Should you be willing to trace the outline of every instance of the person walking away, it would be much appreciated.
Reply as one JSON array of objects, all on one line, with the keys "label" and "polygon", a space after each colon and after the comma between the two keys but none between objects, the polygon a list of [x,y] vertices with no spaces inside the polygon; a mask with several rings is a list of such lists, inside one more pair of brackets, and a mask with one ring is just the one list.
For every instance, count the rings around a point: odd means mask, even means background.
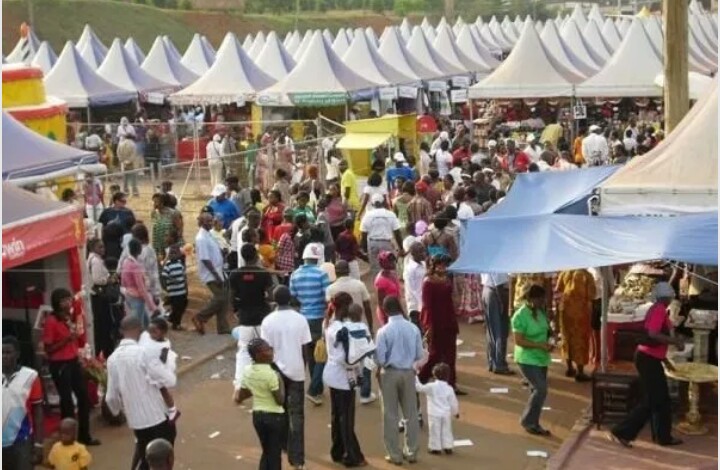
[{"label": "person walking away", "polygon": [[71,319],[71,312],[73,300],[73,296],[67,289],[59,288],[52,291],[51,296],[51,303],[52,311],[46,316],[42,336],[42,340],[48,360],[50,372],[60,398],[60,409],[62,418],[75,417],[75,406],[73,394],[77,403],[77,415],[79,423],[79,441],[86,445],[99,445],[101,441],[91,438],[89,422],[90,404],[88,393],[87,381],[79,361],[78,327]]},{"label": "person walking away", "polygon": [[[330,282],[328,274],[317,265],[322,253],[322,248],[309,244],[303,251],[302,257],[304,262],[290,277],[289,285],[290,293],[300,304],[300,312],[307,320],[310,329],[312,340],[309,348],[314,352],[317,341],[322,337],[322,325],[326,307],[326,292]],[[308,366],[311,377],[311,382],[307,392],[307,399],[316,406],[321,405],[323,388],[322,379],[323,363],[316,363],[314,356],[310,356],[308,362]]]},{"label": "person walking away", "polygon": [[137,138],[135,129],[129,122],[128,118],[122,117],[117,131],[117,135],[119,140],[116,153],[121,165],[121,171],[123,174],[123,192],[127,194],[131,188],[134,197],[139,197],[139,193],[135,168],[138,164],[138,155],[136,145]]},{"label": "person walking away", "polygon": [[[594,279],[586,269],[563,271],[559,276],[555,290],[561,297],[559,308],[559,323],[562,340],[561,349],[562,355],[566,362],[566,377],[574,377],[577,382],[586,382],[592,380],[584,372],[584,367],[589,363],[589,351],[591,335],[591,327],[593,300],[596,296]],[[574,363],[577,369],[573,367]]]},{"label": "person walking away", "polygon": [[527,433],[548,437],[551,433],[540,425],[540,417],[547,394],[547,372],[550,361],[550,353],[553,349],[552,333],[545,309],[546,293],[544,288],[534,284],[527,294],[525,304],[516,311],[512,318],[512,329],[515,343],[514,358],[530,387],[531,394],[521,417],[520,423]]},{"label": "person walking away", "polygon": [[161,276],[161,281],[167,294],[167,301],[169,305],[170,314],[168,319],[173,330],[177,331],[182,330],[181,322],[188,305],[188,289],[186,269],[183,255],[178,245],[171,245],[168,250],[168,253],[163,264]]},{"label": "person walking away", "polygon": [[417,392],[425,394],[427,398],[428,432],[428,449],[431,454],[438,455],[443,451],[448,455],[453,453],[454,441],[452,429],[452,417],[459,417],[459,404],[453,388],[447,383],[451,372],[449,365],[442,363],[437,363],[432,370],[434,380],[423,385],[416,377],[416,388]]},{"label": "person walking away", "polygon": [[88,244],[89,255],[87,261],[88,272],[91,283],[90,290],[90,296],[93,319],[94,349],[97,354],[102,353],[105,358],[109,357],[115,347],[115,333],[117,326],[114,319],[111,303],[116,301],[113,291],[116,285],[105,265],[104,257],[105,249],[101,239],[92,239]]},{"label": "person walking away", "polygon": [[608,164],[610,151],[607,140],[602,134],[602,129],[596,125],[591,125],[589,128],[589,135],[582,140],[582,152],[583,158],[587,166],[599,166]]},{"label": "person walking away", "polygon": [[675,290],[667,282],[659,282],[653,289],[654,303],[648,311],[644,323],[644,328],[647,338],[639,344],[635,353],[635,365],[639,375],[643,393],[643,400],[627,415],[623,421],[615,425],[608,436],[625,447],[630,447],[646,423],[650,420],[653,441],[662,446],[672,446],[682,444],[681,440],[672,436],[672,423],[671,402],[663,362],[668,366],[667,357],[668,346],[673,345],[681,352],[684,348],[684,343],[681,338],[673,336],[672,325],[666,309],[675,297]]},{"label": "person walking away", "polygon": [[151,441],[146,447],[146,460],[150,470],[172,470],[174,465],[174,450],[172,444],[166,440],[161,438],[158,438]]},{"label": "person walking away", "polygon": [[362,218],[360,228],[362,236],[362,247],[368,255],[370,262],[370,276],[374,279],[381,269],[378,261],[380,252],[385,251],[394,251],[394,247],[392,241],[394,239],[402,256],[402,247],[401,226],[398,218],[393,212],[383,207],[385,197],[379,194],[374,194],[371,199],[372,207]]},{"label": "person walking away", "polygon": [[485,320],[487,336],[487,361],[490,372],[501,375],[512,375],[513,373],[508,366],[506,355],[509,332],[509,320],[507,304],[509,304],[508,275],[501,273],[482,273],[481,278],[481,283],[483,287],[482,296],[483,311],[485,312]]},{"label": "person walking away", "polygon": [[161,165],[162,145],[158,134],[158,130],[149,127],[146,134],[146,141],[144,152],[145,163],[150,167],[154,179],[161,179]]},{"label": "person walking away", "polygon": [[304,393],[305,365],[313,354],[309,347],[312,341],[309,325],[305,317],[290,307],[291,297],[289,289],[285,286],[276,286],[273,291],[273,300],[277,306],[275,310],[263,319],[260,330],[261,336],[274,350],[274,368],[279,372],[285,387],[285,393],[283,405],[285,412],[285,419],[283,437],[283,448],[287,450],[288,460],[291,466],[296,469],[303,469],[305,462],[304,441]]},{"label": "person walking away", "polygon": [[[172,374],[176,377],[177,359],[177,353],[172,350],[172,346],[170,341],[167,337],[168,329],[168,323],[164,318],[158,317],[154,317],[151,321],[146,331],[142,332],[139,338],[138,343],[146,352],[150,357],[159,359],[168,372]],[[168,418],[174,423],[179,417],[181,413],[176,407],[174,398],[169,389],[162,384],[151,382],[151,384],[158,386],[167,409]]]},{"label": "person walking away", "polygon": [[83,185],[83,193],[86,215],[90,219],[95,223],[97,223],[104,208],[104,189],[102,183],[90,173],[85,173]]},{"label": "person walking away", "polygon": [[362,259],[369,263],[367,255],[360,250],[360,246],[355,236],[354,231],[355,221],[350,218],[344,220],[344,229],[337,237],[335,242],[337,254],[339,259],[347,262],[350,272],[350,276],[357,280],[361,279],[359,264],[358,259]]},{"label": "person walking away", "polygon": [[424,181],[418,181],[414,187],[414,192],[407,192],[412,195],[412,197],[407,206],[407,217],[408,223],[416,224],[419,220],[429,224],[433,214],[433,207],[426,197],[428,186]]},{"label": "person walking away", "polygon": [[224,164],[222,156],[222,137],[216,133],[206,147],[206,156],[208,167],[210,174],[210,187],[214,188],[218,185],[222,184],[224,180]]},{"label": "person walking away", "polygon": [[341,175],[340,184],[341,192],[343,200],[352,214],[353,219],[360,209],[360,198],[358,192],[357,181],[357,177],[348,164],[347,160],[341,160],[338,166]]},{"label": "person walking away", "polygon": [[390,296],[395,297],[399,297],[401,293],[401,285],[396,271],[397,265],[397,258],[392,252],[386,251],[381,251],[378,256],[378,260],[381,270],[376,277],[374,281],[374,286],[377,292],[378,306],[376,313],[379,324],[384,325],[387,321],[387,313],[382,309],[384,298]]},{"label": "person walking away", "polygon": [[157,438],[162,438],[173,444],[177,433],[176,424],[170,421],[167,415],[167,408],[159,387],[171,388],[176,385],[176,377],[155,357],[148,355],[138,342],[142,329],[141,324],[136,317],[129,316],[124,318],[121,324],[123,339],[107,361],[108,379],[105,401],[112,414],[117,415],[123,410],[129,428],[133,430],[135,438],[135,445],[131,468],[142,470],[150,470],[145,455],[148,443]]},{"label": "person walking away", "polygon": [[60,422],[59,431],[59,441],[55,442],[50,451],[47,460],[53,470],[87,470],[92,462],[92,457],[85,446],[76,440],[77,434],[77,421],[72,418],[65,418]]},{"label": "person walking away", "polygon": [[127,194],[123,192],[118,192],[112,195],[112,205],[104,209],[100,215],[99,221],[103,226],[102,235],[102,239],[106,249],[106,256],[119,261],[122,251],[122,240],[124,235],[130,232],[136,221],[133,211],[127,208]]},{"label": "person walking away", "polygon": [[35,464],[40,464],[43,457],[44,418],[43,411],[43,392],[41,380],[37,372],[33,369],[19,365],[20,347],[19,341],[13,336],[4,336],[2,342],[2,458],[3,468],[18,470],[31,470]]},{"label": "person walking away", "polygon": [[201,335],[205,333],[205,324],[212,316],[216,316],[216,326],[218,334],[230,334],[226,314],[227,300],[223,286],[225,279],[223,269],[224,261],[222,251],[210,232],[213,222],[213,215],[204,211],[198,218],[199,229],[195,241],[195,250],[198,267],[198,275],[202,283],[206,285],[212,295],[211,300],[202,310],[198,312],[192,320],[197,332]]},{"label": "person walking away", "polygon": [[241,388],[235,396],[235,403],[240,404],[248,398],[253,397],[252,404],[253,424],[262,448],[262,453],[258,469],[263,470],[281,470],[282,464],[282,434],[284,422],[284,410],[283,406],[285,393],[284,385],[279,373],[272,369],[272,365],[274,358],[273,348],[264,340],[260,338],[255,338],[248,345],[248,351],[253,363],[246,366],[243,376],[243,382]]},{"label": "person walking away", "polygon": [[142,247],[138,239],[132,238],[128,244],[128,251],[129,255],[123,261],[121,267],[121,285],[125,290],[125,300],[128,313],[134,316],[140,321],[145,329],[149,323],[149,317],[156,312],[157,306],[152,294],[147,287],[147,282],[145,270],[138,259],[142,251]]},{"label": "person walking away", "polygon": [[408,419],[405,428],[405,444],[401,446],[398,430],[401,409],[404,417],[418,416],[418,401],[415,388],[415,375],[414,364],[423,358],[423,351],[420,330],[405,318],[398,297],[386,297],[384,301],[384,309],[389,315],[389,322],[379,329],[376,336],[376,361],[379,367],[379,382],[382,393],[383,427],[384,444],[387,454],[385,460],[396,465],[402,465],[404,457],[410,464],[417,461],[419,426],[419,420]]},{"label": "person walking away", "polygon": [[352,368],[347,368],[345,347],[339,339],[339,335],[342,329],[363,332],[370,338],[370,332],[360,318],[355,319],[351,318],[349,308],[353,303],[352,298],[348,293],[342,292],[333,298],[334,311],[334,319],[330,320],[325,332],[325,341],[328,351],[328,360],[323,372],[323,382],[330,388],[331,410],[331,431],[332,445],[330,453],[332,460],[337,463],[341,463],[346,467],[362,467],[367,465],[355,432],[355,390],[362,365]]}]

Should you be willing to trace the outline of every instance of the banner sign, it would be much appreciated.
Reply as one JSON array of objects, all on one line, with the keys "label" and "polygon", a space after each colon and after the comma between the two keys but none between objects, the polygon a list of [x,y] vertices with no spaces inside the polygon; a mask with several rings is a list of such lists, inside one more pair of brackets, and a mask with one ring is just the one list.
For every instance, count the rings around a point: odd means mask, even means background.
[{"label": "banner sign", "polygon": [[453,87],[460,88],[468,88],[470,85],[470,78],[466,76],[457,76],[452,78],[452,83]]},{"label": "banner sign", "polygon": [[447,89],[447,83],[444,81],[428,81],[428,90],[431,92],[445,92]]},{"label": "banner sign", "polygon": [[461,89],[457,90],[451,90],[450,93],[450,101],[453,103],[463,103],[467,101],[468,99],[468,93],[467,89]]},{"label": "banner sign", "polygon": [[389,101],[394,100],[398,98],[398,89],[395,87],[388,87],[384,88],[379,88],[379,100]]},{"label": "banner sign", "polygon": [[398,87],[398,96],[401,98],[417,99],[417,88],[415,87],[405,86],[402,86]]}]

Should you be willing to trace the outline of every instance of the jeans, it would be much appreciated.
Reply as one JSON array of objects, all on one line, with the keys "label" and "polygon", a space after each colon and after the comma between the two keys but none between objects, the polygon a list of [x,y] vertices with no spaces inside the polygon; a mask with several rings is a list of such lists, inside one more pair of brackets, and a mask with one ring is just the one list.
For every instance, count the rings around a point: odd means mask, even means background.
[{"label": "jeans", "polygon": [[132,193],[135,197],[139,195],[138,184],[137,180],[138,178],[137,172],[131,170],[123,172],[123,192],[128,193],[130,186],[132,189]]},{"label": "jeans", "polygon": [[91,439],[89,425],[90,403],[89,404],[87,381],[78,359],[76,358],[71,360],[57,361],[49,361],[49,369],[60,399],[60,409],[62,418],[75,418],[75,405],[73,401],[73,394],[77,402],[78,441],[83,442],[89,441]]},{"label": "jeans", "polygon": [[531,393],[530,397],[521,417],[521,425],[525,428],[536,428],[540,427],[540,417],[547,394],[547,367],[543,367],[523,364],[519,364],[521,372],[530,385]]},{"label": "jeans", "polygon": [[294,381],[281,374],[283,378],[285,389],[284,415],[283,438],[282,436],[283,447],[287,452],[288,456],[288,460],[291,466],[300,466],[305,464],[304,441],[304,381]]},{"label": "jeans", "polygon": [[[419,420],[410,418],[418,415],[418,401],[415,386],[415,370],[385,369],[380,382],[382,397],[383,421],[383,433],[386,452],[394,462],[403,462],[403,453],[412,457],[416,457],[419,447]],[[399,439],[398,426],[401,410],[403,416],[407,418],[405,429],[406,442],[403,450]]]},{"label": "jeans", "polygon": [[284,422],[282,413],[272,413],[257,411],[253,411],[253,424],[261,444],[262,450],[262,454],[259,466],[259,470],[281,470],[282,438],[282,431]]},{"label": "jeans", "polygon": [[[308,361],[308,365],[310,376],[310,383],[307,393],[312,396],[318,396],[322,395],[324,390],[322,378],[325,364],[315,362],[314,356],[311,354]],[[308,319],[308,322],[311,334],[311,338],[310,351],[314,351],[316,343],[322,336],[322,325],[323,319]]]},{"label": "jeans", "polygon": [[174,445],[175,440],[177,433],[176,425],[167,420],[157,425],[147,428],[134,430],[135,440],[135,448],[131,466],[132,470],[149,470],[149,466],[145,458],[145,453],[147,445],[155,439],[160,438],[167,440]]},{"label": "jeans", "polygon": [[631,411],[627,417],[612,429],[613,434],[623,439],[630,441],[635,439],[647,421],[650,420],[653,440],[659,443],[666,443],[672,441],[671,430],[672,421],[671,408],[671,402],[664,370],[660,360],[638,351],[635,355],[635,365],[638,372],[643,393],[643,401]]},{"label": "jeans", "polygon": [[215,281],[206,283],[208,288],[212,294],[212,298],[204,308],[195,315],[201,322],[206,323],[214,314],[217,318],[217,330],[218,334],[226,334],[230,331],[227,319],[227,297],[224,289],[222,283]]},{"label": "jeans", "polygon": [[188,299],[187,294],[183,294],[185,295],[173,296],[168,297],[168,301],[170,309],[169,321],[172,325],[176,327],[181,325],[182,317],[188,305]]},{"label": "jeans", "polygon": [[130,296],[128,295],[125,299],[127,310],[128,308],[128,313],[134,316],[140,320],[143,330],[147,329],[149,325],[149,320],[148,316],[146,312],[145,303],[144,299]]},{"label": "jeans", "polygon": [[330,388],[331,408],[331,433],[332,445],[330,453],[333,461],[342,463],[347,466],[354,466],[362,463],[365,459],[360,447],[355,431],[355,395],[354,390],[343,390]]},{"label": "jeans", "polygon": [[31,470],[36,467],[32,464],[33,454],[33,438],[29,438],[23,441],[14,443],[13,445],[7,447],[3,447],[2,452],[2,470]]},{"label": "jeans", "polygon": [[369,398],[372,392],[371,385],[371,380],[372,374],[371,370],[367,368],[363,368],[362,377],[360,383],[360,394],[361,398]]},{"label": "jeans", "polygon": [[485,320],[487,332],[487,358],[489,370],[493,372],[497,371],[508,370],[508,365],[506,356],[507,348],[507,341],[509,334],[509,319],[506,309],[508,302],[509,292],[504,287],[495,288],[484,286],[482,296],[482,301],[485,313]]}]

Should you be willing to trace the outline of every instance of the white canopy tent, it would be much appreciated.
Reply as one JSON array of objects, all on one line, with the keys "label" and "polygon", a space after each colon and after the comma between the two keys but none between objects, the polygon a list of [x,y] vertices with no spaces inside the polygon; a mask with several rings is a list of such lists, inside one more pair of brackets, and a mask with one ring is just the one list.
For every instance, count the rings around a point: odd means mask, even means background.
[{"label": "white canopy tent", "polygon": [[378,83],[384,86],[409,84],[417,81],[412,77],[404,75],[384,60],[370,40],[365,34],[356,34],[356,35],[345,54],[342,57],[343,62],[350,68],[356,70],[358,74],[367,79]]},{"label": "white canopy tent", "polygon": [[603,64],[609,60],[614,51],[608,46],[603,38],[598,25],[595,21],[588,21],[586,26],[583,31],[583,35],[589,48],[601,58]]},{"label": "white canopy tent", "polygon": [[500,26],[505,36],[514,44],[518,38],[518,34],[516,30],[515,25],[512,21],[510,21],[509,17],[506,15],[500,24]]},{"label": "white canopy tent", "polygon": [[405,43],[409,38],[411,33],[412,24],[411,26],[410,22],[406,19],[408,18],[404,18],[399,28],[399,32]]},{"label": "white canopy tent", "polygon": [[293,58],[297,63],[303,55],[309,44],[312,38],[313,34],[313,30],[306,30],[306,31],[303,37],[296,50],[293,54]]},{"label": "white canopy tent", "polygon": [[244,39],[243,43],[242,44],[243,49],[247,52],[251,47],[253,43],[253,38],[252,34],[247,34]]},{"label": "white canopy tent", "polygon": [[457,35],[460,31],[462,27],[466,25],[466,24],[462,17],[458,16],[452,28],[454,34]]},{"label": "white canopy tent", "polygon": [[[21,63],[24,61],[23,52],[23,47],[24,39],[20,38],[11,52],[4,58],[7,63]],[[41,43],[34,31],[31,27],[28,27],[27,39],[29,44],[27,62],[31,60],[39,48]]]},{"label": "white canopy tent", "polygon": [[207,53],[214,59],[215,55],[216,55],[216,51],[212,44],[205,35],[201,35],[201,40],[205,48]]},{"label": "white canopy tent", "polygon": [[598,28],[602,27],[604,23],[604,19],[597,3],[593,3],[587,18],[589,22],[591,20],[595,22]]},{"label": "white canopy tent", "polygon": [[433,71],[426,68],[411,55],[407,50],[397,29],[393,28],[392,33],[387,36],[378,49],[380,56],[389,64],[390,64],[402,74],[417,80],[430,80],[438,77]]},{"label": "white canopy tent", "polygon": [[234,33],[228,33],[217,52],[216,58],[209,70],[189,86],[180,91],[170,95],[169,100],[174,105],[205,104],[203,105],[237,103],[242,106],[246,101],[253,101],[258,92],[267,88],[276,83],[275,79],[268,75],[257,66],[245,51]]},{"label": "white canopy tent", "polygon": [[[708,76],[695,72],[689,72],[688,76],[689,90],[689,98],[692,100],[698,100],[703,97],[708,93],[714,82],[714,79]],[[654,82],[657,87],[664,88],[664,83],[665,81],[663,73],[657,75]]]},{"label": "white canopy tent", "polygon": [[613,53],[618,48],[622,40],[617,28],[611,18],[607,18],[604,23],[601,30],[601,35],[605,40],[606,44],[610,47]]},{"label": "white canopy tent", "polygon": [[116,38],[113,42],[103,62],[97,70],[98,74],[106,80],[118,87],[138,93],[148,93],[155,92],[164,94],[173,91],[177,88],[156,78],[145,71],[135,61],[128,52],[122,45],[120,39]]},{"label": "white canopy tent", "polygon": [[623,17],[618,19],[618,23],[616,25],[620,34],[624,37],[629,29],[631,24],[631,21],[627,18]]},{"label": "white canopy tent", "polygon": [[215,58],[214,52],[209,50],[203,41],[201,35],[195,33],[181,60],[181,64],[182,64],[197,75],[202,75],[210,68]]},{"label": "white canopy tent", "polygon": [[334,37],[332,33],[329,29],[325,28],[322,33],[324,38],[330,43],[332,44],[334,40]]},{"label": "white canopy tent", "polygon": [[485,75],[491,72],[493,68],[476,55],[471,57],[472,50],[464,51],[456,44],[454,36],[449,26],[442,28],[438,28],[436,39],[432,45],[439,54],[452,65],[458,69],[477,74]]},{"label": "white canopy tent", "polygon": [[573,90],[573,85],[563,72],[559,71],[553,64],[557,63],[543,45],[533,25],[527,24],[524,28],[520,37],[515,47],[505,61],[493,72],[486,78],[470,88],[468,92],[470,98],[476,99],[481,98],[542,98],[547,97],[570,96]]},{"label": "white canopy tent", "polygon": [[582,9],[581,3],[577,2],[569,18],[574,21],[580,30],[584,29],[587,23],[587,19]]},{"label": "white canopy tent", "polygon": [[456,37],[456,44],[466,55],[475,61],[486,64],[489,69],[494,70],[500,63],[491,53],[472,33],[471,27],[467,25],[462,25]]},{"label": "white canopy tent", "polygon": [[508,52],[512,49],[516,42],[507,36],[499,23],[496,20],[494,23],[490,22],[487,26],[498,44],[499,44],[504,52]]},{"label": "white canopy tent", "polygon": [[264,48],[260,52],[255,61],[256,65],[267,74],[277,81],[283,79],[294,67],[296,63],[292,57],[279,40],[275,32],[273,31],[267,35]]},{"label": "white canopy tent", "polygon": [[600,185],[600,211],[602,215],[669,215],[718,210],[718,143],[716,138],[707,138],[718,134],[718,98],[717,79],[704,98],[698,101],[677,127],[656,147],[645,155],[633,159]]},{"label": "white canopy tent", "polygon": [[57,55],[47,41],[43,41],[40,45],[33,58],[30,65],[41,69],[44,75],[48,74],[55,64],[57,60]]},{"label": "white canopy tent", "polygon": [[593,51],[584,38],[578,25],[571,17],[563,26],[560,32],[565,44],[573,53],[577,58],[589,67],[599,69],[605,63],[599,55]]},{"label": "white canopy tent", "polygon": [[471,27],[471,33],[472,31],[480,43],[484,45],[494,54],[498,55],[498,56],[504,52],[506,52],[503,47],[499,42],[494,36],[490,30],[487,24],[478,25],[474,23]]},{"label": "white canopy tent", "polygon": [[289,38],[286,43],[284,43],[285,47],[289,54],[294,55],[301,42],[301,38],[299,32],[295,30],[291,34]]},{"label": "white canopy tent", "polygon": [[379,45],[379,41],[377,36],[373,28],[369,27],[366,27],[364,31],[367,38],[371,43],[373,45],[376,47]]},{"label": "white canopy tent", "polygon": [[621,45],[607,64],[595,75],[577,86],[575,92],[577,97],[646,97],[661,96],[662,92],[654,83],[655,78],[663,69],[663,65],[656,53],[642,25],[642,19],[635,18]]},{"label": "white canopy tent", "polygon": [[350,42],[347,35],[343,29],[340,29],[332,44],[332,47],[336,54],[342,57],[349,48]]},{"label": "white canopy tent", "polygon": [[141,66],[143,70],[161,81],[168,83],[176,87],[185,87],[197,80],[198,75],[193,72],[180,63],[180,59],[175,59],[169,50],[166,43],[159,35],[155,40],[151,48]]},{"label": "white canopy tent", "polygon": [[250,58],[254,60],[260,52],[264,46],[266,40],[265,35],[263,31],[259,31],[256,35],[250,48],[246,51]]},{"label": "white canopy tent", "polygon": [[145,54],[133,38],[129,37],[126,41],[124,45],[125,50],[128,52],[130,57],[139,65],[145,60]]},{"label": "white canopy tent", "polygon": [[178,49],[168,35],[163,35],[162,38],[165,44],[167,49],[171,56],[171,58],[177,62],[181,62],[182,56]]},{"label": "white canopy tent", "polygon": [[104,59],[109,49],[103,44],[90,26],[91,25],[86,24],[76,45],[76,47],[85,61],[95,69],[97,69]]},{"label": "white canopy tent", "polygon": [[462,75],[468,72],[461,68],[453,65],[446,61],[433,47],[420,28],[416,26],[413,29],[410,40],[408,41],[407,48],[408,52],[425,68],[431,70],[436,77],[449,77],[453,75]]},{"label": "white canopy tent", "polygon": [[540,38],[545,48],[548,52],[557,62],[556,68],[566,70],[570,75],[566,75],[568,80],[574,83],[579,83],[597,72],[597,69],[589,66],[575,56],[573,52],[567,47],[558,32],[555,22],[551,20],[547,20],[540,35]]}]

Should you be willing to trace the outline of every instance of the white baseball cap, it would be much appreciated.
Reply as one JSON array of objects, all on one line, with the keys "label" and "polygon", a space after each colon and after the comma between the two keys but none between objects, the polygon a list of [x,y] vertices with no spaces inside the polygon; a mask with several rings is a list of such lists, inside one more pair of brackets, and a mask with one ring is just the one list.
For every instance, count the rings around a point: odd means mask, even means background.
[{"label": "white baseball cap", "polygon": [[594,132],[601,129],[598,125],[593,124],[593,125],[590,126],[589,129],[590,132]]},{"label": "white baseball cap", "polygon": [[211,193],[211,197],[216,197],[227,192],[227,188],[226,186],[222,184],[217,184],[213,189]]},{"label": "white baseball cap", "polygon": [[449,136],[448,132],[444,131],[442,131],[439,136],[440,139],[445,141],[449,140]]},{"label": "white baseball cap", "polygon": [[317,260],[321,258],[320,248],[316,245],[311,243],[306,246],[303,252],[303,259],[313,259]]},{"label": "white baseball cap", "polygon": [[497,147],[497,143],[498,144],[496,140],[491,140],[493,139],[489,140],[487,145],[488,145],[489,148]]},{"label": "white baseball cap", "polygon": [[402,163],[406,162],[405,156],[404,156],[402,152],[398,152],[394,154],[393,159],[396,162],[402,162]]}]

